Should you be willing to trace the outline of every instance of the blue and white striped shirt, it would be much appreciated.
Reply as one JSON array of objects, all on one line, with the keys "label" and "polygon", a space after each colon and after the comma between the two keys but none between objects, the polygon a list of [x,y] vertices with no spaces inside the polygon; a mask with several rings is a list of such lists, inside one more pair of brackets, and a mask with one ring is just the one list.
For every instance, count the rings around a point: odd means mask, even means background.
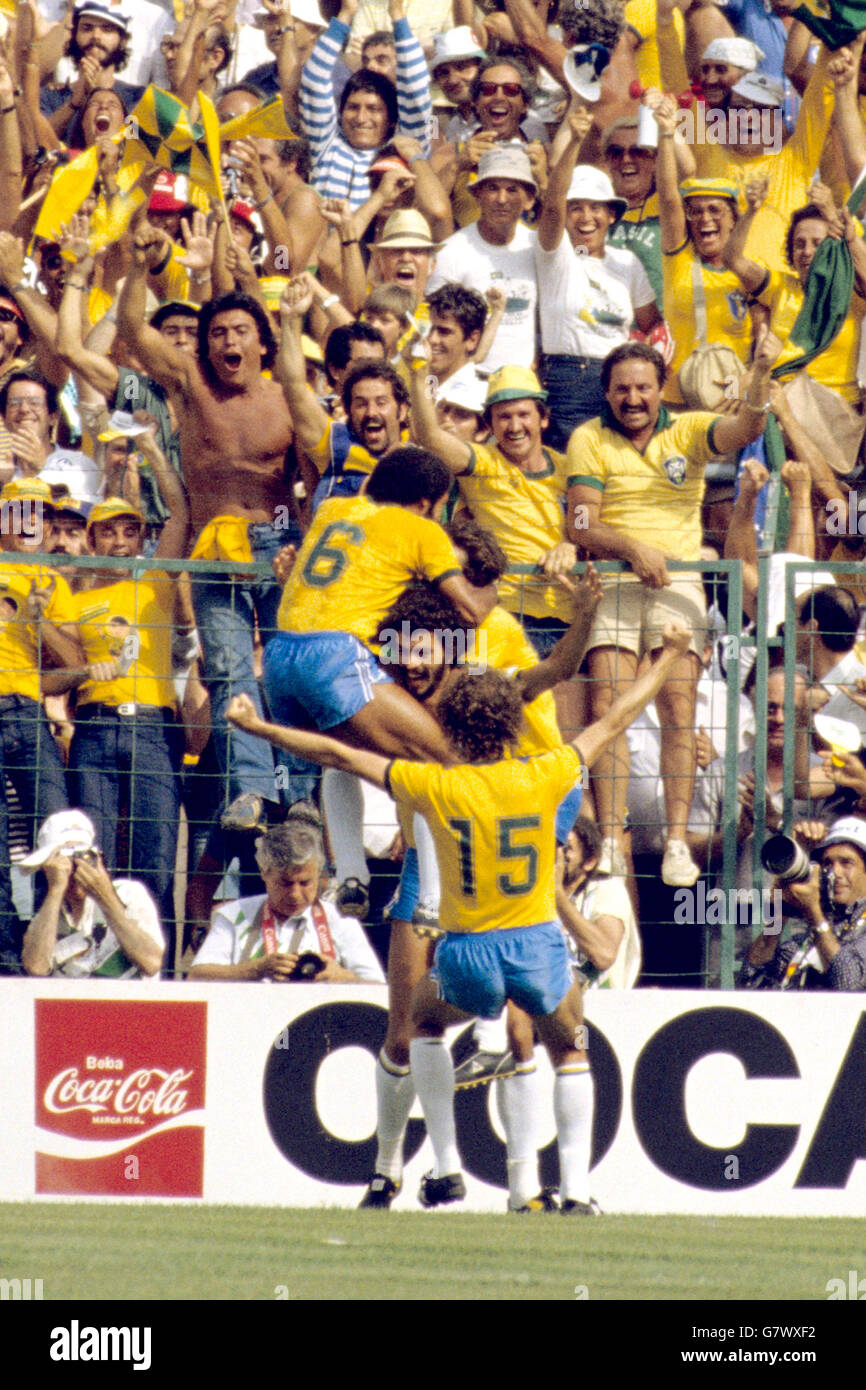
[{"label": "blue and white striped shirt", "polygon": [[[334,18],[316,43],[302,73],[299,101],[303,130],[311,145],[313,160],[311,184],[323,197],[347,199],[354,210],[370,196],[369,171],[378,150],[359,150],[352,147],[341,133],[331,80],[333,68],[349,36],[349,27]],[[422,49],[412,34],[407,19],[401,19],[394,22],[397,67],[398,131],[420,141],[425,157],[429,156],[432,112],[429,77]]]}]

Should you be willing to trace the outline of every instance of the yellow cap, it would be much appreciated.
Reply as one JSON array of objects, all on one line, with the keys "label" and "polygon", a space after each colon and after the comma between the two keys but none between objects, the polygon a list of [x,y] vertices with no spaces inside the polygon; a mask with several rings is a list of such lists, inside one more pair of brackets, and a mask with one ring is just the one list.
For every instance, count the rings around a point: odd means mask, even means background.
[{"label": "yellow cap", "polygon": [[679,190],[682,198],[699,197],[719,197],[731,200],[737,205],[739,197],[738,187],[731,181],[718,178],[690,178],[681,182]]},{"label": "yellow cap", "polygon": [[543,402],[547,400],[549,394],[543,390],[536,374],[531,368],[508,365],[498,369],[489,376],[486,400],[486,408],[498,402],[520,399],[535,399]]},{"label": "yellow cap", "polygon": [[53,495],[49,484],[40,478],[29,477],[11,480],[5,484],[0,492],[0,502],[5,502],[25,500],[33,500],[40,501],[51,506],[53,502]]},{"label": "yellow cap", "polygon": [[132,504],[119,497],[111,497],[97,504],[92,509],[88,521],[88,532],[96,522],[108,521],[120,517],[127,516],[137,520],[141,525],[145,524],[145,518],[142,512]]}]

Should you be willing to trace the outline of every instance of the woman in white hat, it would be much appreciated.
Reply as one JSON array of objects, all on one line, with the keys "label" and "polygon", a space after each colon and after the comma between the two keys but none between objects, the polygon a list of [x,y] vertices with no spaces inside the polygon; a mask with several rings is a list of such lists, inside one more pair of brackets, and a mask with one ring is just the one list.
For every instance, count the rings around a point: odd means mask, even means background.
[{"label": "woman in white hat", "polygon": [[536,259],[543,354],[543,371],[551,418],[546,440],[555,450],[564,450],[575,426],[599,414],[605,400],[600,382],[602,365],[609,352],[628,339],[634,323],[643,335],[665,330],[650,281],[634,252],[608,246],[607,233],[627,208],[626,200],[615,196],[608,175],[590,165],[575,166],[579,149],[591,119],[584,107],[569,113],[569,140],[554,169],[544,197],[537,232]]}]

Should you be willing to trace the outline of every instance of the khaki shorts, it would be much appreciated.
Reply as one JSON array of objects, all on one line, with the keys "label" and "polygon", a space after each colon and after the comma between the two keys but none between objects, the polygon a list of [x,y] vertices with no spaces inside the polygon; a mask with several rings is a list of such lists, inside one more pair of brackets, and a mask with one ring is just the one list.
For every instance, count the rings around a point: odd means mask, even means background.
[{"label": "khaki shorts", "polygon": [[690,573],[678,572],[668,587],[654,590],[636,580],[623,576],[603,581],[604,593],[596,615],[587,645],[587,652],[599,647],[610,646],[630,651],[639,657],[661,648],[664,624],[673,618],[683,621],[693,632],[689,649],[701,657],[706,637],[706,604],[702,583]]}]

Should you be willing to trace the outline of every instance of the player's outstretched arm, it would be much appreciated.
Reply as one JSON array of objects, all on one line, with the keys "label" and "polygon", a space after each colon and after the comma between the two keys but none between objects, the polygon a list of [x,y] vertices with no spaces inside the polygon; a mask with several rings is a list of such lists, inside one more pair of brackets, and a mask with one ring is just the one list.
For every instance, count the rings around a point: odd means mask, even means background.
[{"label": "player's outstretched arm", "polygon": [[225,713],[229,722],[246,731],[263,738],[271,744],[322,766],[333,767],[361,777],[379,787],[385,787],[385,773],[391,760],[378,754],[355,748],[322,734],[280,726],[266,721],[258,715],[250,698],[244,694],[233,697]]},{"label": "player's outstretched arm", "polygon": [[575,584],[566,576],[557,576],[558,582],[572,592],[574,604],[572,622],[549,656],[528,669],[518,672],[517,679],[524,703],[530,703],[545,691],[575,675],[583,658],[594,618],[603,593],[601,579],[589,561],[586,570],[579,583]]},{"label": "player's outstretched arm", "polygon": [[680,622],[670,621],[664,627],[662,653],[649,670],[615,701],[604,716],[590,725],[572,741],[580,755],[583,766],[590,767],[612,742],[624,732],[636,717],[655,696],[664,684],[677,661],[689,651],[691,631]]}]

